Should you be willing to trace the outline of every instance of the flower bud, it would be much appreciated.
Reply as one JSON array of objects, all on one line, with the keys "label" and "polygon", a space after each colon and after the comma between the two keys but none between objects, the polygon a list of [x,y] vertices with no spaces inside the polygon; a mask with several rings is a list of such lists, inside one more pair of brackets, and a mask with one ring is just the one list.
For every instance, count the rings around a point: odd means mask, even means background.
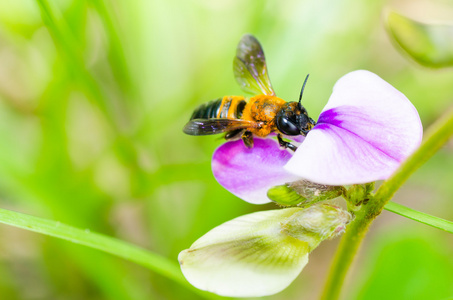
[{"label": "flower bud", "polygon": [[349,188],[345,194],[346,194],[346,201],[347,199],[349,209],[355,211],[359,210],[362,204],[366,204],[372,197],[372,195],[371,194],[374,188],[374,182],[370,182],[372,183],[363,184],[359,184],[353,185]]},{"label": "flower bud", "polygon": [[332,186],[319,184],[305,180],[298,180],[300,181],[291,182],[284,185],[275,186],[269,189],[267,195],[272,201],[282,206],[294,206],[296,205],[303,206],[307,204],[313,204],[320,201],[333,199],[343,194],[344,188],[341,186]]}]

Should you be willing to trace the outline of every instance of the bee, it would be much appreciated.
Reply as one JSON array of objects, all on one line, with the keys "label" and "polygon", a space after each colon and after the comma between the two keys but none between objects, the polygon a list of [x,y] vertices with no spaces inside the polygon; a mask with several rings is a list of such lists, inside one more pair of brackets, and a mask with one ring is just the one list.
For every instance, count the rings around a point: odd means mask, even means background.
[{"label": "bee", "polygon": [[253,148],[253,136],[264,138],[272,133],[276,133],[278,141],[281,147],[295,151],[297,147],[289,142],[283,140],[283,136],[296,136],[301,135],[305,136],[314,127],[315,123],[308,115],[306,110],[301,103],[302,95],[308,78],[308,74],[302,87],[298,102],[288,102],[276,96],[269,78],[263,49],[258,41],[253,35],[245,34],[238,44],[233,64],[234,75],[242,90],[249,93],[256,94],[247,101],[243,96],[226,96],[201,105],[195,109],[189,121],[182,130],[189,135],[209,135],[223,133],[226,140],[235,140],[242,139],[246,148]]}]

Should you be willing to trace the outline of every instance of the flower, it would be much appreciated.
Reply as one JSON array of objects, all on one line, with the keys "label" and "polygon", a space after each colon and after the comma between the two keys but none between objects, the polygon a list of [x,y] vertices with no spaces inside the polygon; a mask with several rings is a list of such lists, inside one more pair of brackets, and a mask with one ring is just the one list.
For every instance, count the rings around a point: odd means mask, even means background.
[{"label": "flower", "polygon": [[213,229],[199,239],[188,249],[181,252],[178,257],[183,274],[190,283],[200,289],[210,291],[223,296],[244,297],[253,297],[270,295],[279,292],[288,286],[299,274],[308,262],[308,254],[324,240],[335,236],[344,231],[345,227],[351,220],[351,214],[337,207],[325,204],[301,208],[291,208],[257,212],[233,219]]},{"label": "flower", "polygon": [[199,239],[188,249],[181,252],[178,258],[184,275],[191,284],[198,288],[226,296],[246,297],[271,295],[284,289],[295,279],[308,262],[308,255],[322,241],[344,231],[352,217],[350,213],[332,205],[315,203],[340,195],[344,189],[341,185],[365,183],[388,178],[404,160],[419,146],[422,136],[422,127],[417,111],[407,98],[389,84],[371,72],[360,70],[345,75],[335,84],[332,95],[320,115],[317,125],[303,139],[296,141],[301,143],[295,153],[281,149],[274,139],[255,139],[253,149],[246,148],[241,140],[224,143],[214,152],[211,169],[219,183],[235,195],[249,202],[257,204],[269,202],[268,193],[271,198],[281,198],[280,204],[291,205],[301,200],[308,206],[258,212],[236,218],[213,229]]},{"label": "flower", "polygon": [[409,100],[399,91],[375,74],[364,70],[359,70],[347,74],[338,80],[333,89],[333,93],[321,113],[317,124],[307,135],[294,154],[280,149],[277,142],[271,139],[256,139],[253,149],[246,149],[240,141],[227,142],[219,147],[213,155],[212,168],[214,176],[221,185],[240,198],[251,203],[260,204],[269,202],[267,192],[270,187],[303,179],[324,185],[342,185],[366,183],[388,178],[409,155],[420,145],[423,131],[418,112]]}]

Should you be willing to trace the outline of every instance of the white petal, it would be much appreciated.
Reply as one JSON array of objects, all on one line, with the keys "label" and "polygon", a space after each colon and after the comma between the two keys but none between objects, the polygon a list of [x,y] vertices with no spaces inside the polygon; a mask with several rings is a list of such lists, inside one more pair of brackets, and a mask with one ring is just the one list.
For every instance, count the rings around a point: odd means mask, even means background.
[{"label": "white petal", "polygon": [[422,127],[418,113],[409,100],[400,92],[376,75],[368,71],[361,70],[352,72],[344,76],[336,83],[332,94],[320,117],[317,125],[308,135],[293,157],[285,166],[286,170],[303,178],[320,184],[339,185],[364,183],[388,178],[398,167],[400,163],[419,146],[422,136]]},{"label": "white petal", "polygon": [[281,222],[302,209],[298,208],[291,208],[269,211],[258,212],[240,217],[216,227],[198,240],[188,249],[181,252],[179,258],[183,274],[191,284],[200,289],[210,291],[223,296],[244,297],[254,297],[274,294],[284,289],[296,278],[308,261],[309,244],[282,232]]}]

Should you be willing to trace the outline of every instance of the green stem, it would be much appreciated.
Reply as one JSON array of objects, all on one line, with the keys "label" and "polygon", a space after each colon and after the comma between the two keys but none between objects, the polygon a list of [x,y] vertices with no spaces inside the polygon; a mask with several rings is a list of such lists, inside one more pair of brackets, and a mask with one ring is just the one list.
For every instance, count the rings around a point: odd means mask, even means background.
[{"label": "green stem", "polygon": [[83,230],[53,221],[19,213],[3,209],[0,209],[0,222],[8,225],[51,236],[69,241],[115,255],[122,258],[143,266],[167,278],[172,280],[205,298],[210,299],[220,299],[216,295],[202,291],[197,289],[187,282],[182,274],[178,265],[164,257],[144,249],[114,238],[95,233],[88,230]]},{"label": "green stem", "polygon": [[395,173],[381,185],[374,196],[372,196],[368,203],[363,205],[360,211],[356,213],[356,217],[347,228],[347,233],[343,236],[336,254],[335,255],[331,268],[321,299],[326,300],[332,300],[339,299],[342,287],[349,269],[365,235],[371,223],[382,211],[384,207],[394,194],[415,170],[416,170],[444,145],[453,134],[453,110],[451,110],[436,121],[425,134],[425,138],[420,147],[404,162],[401,165]]},{"label": "green stem", "polygon": [[[332,265],[321,299],[326,300],[339,299],[340,293],[349,268],[352,263],[355,256],[368,229],[378,210],[378,206],[373,206],[373,209],[365,210],[367,209],[362,209],[355,214],[355,218],[347,228],[346,233],[343,235],[336,253],[334,257]],[[367,207],[376,200],[374,198],[369,200]]]}]

